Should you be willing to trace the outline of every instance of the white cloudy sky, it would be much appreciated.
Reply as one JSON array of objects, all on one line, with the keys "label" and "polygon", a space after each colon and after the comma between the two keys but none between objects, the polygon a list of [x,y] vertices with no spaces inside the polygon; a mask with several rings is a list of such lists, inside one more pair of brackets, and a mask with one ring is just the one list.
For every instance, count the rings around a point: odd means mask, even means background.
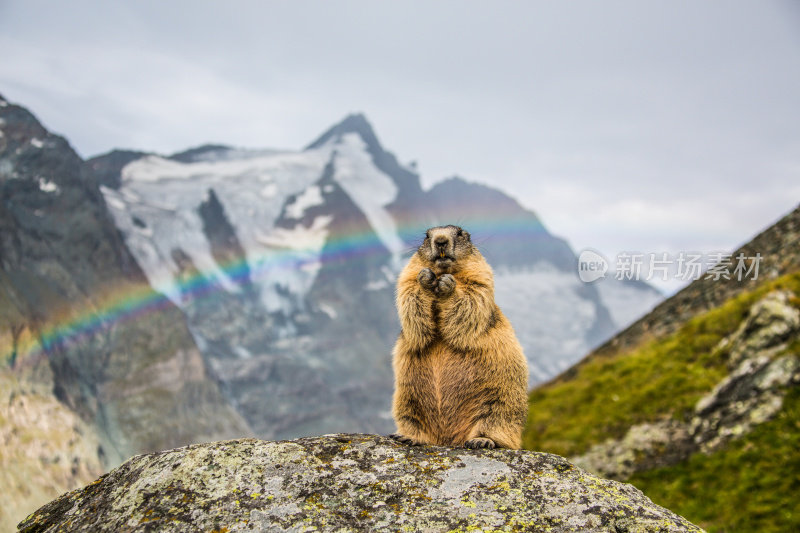
[{"label": "white cloudy sky", "polygon": [[417,161],[425,186],[454,174],[500,187],[537,212],[551,231],[568,239],[576,250],[590,246],[613,258],[619,251],[731,250],[800,203],[800,3],[792,1],[602,1],[543,2],[201,1],[72,1],[0,0],[0,94],[33,110],[49,129],[66,136],[86,158],[119,146],[168,153],[211,141],[250,147],[300,148],[349,112],[364,111],[384,144],[404,162]]}]

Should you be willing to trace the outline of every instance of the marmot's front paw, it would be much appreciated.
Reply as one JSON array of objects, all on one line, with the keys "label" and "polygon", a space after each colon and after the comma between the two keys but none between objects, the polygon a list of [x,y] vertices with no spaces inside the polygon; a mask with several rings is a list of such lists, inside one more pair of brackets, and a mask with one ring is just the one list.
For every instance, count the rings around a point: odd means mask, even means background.
[{"label": "marmot's front paw", "polygon": [[388,437],[401,443],[412,446],[417,446],[422,445],[422,442],[416,440],[398,433],[389,434]]},{"label": "marmot's front paw", "polygon": [[437,284],[436,293],[442,296],[446,296],[452,293],[456,285],[456,281],[454,277],[450,274],[444,274],[438,279]]},{"label": "marmot's front paw", "polygon": [[483,437],[478,437],[465,441],[465,447],[474,449],[478,449],[482,448],[491,449],[495,448],[496,446],[495,442],[491,439]]},{"label": "marmot's front paw", "polygon": [[421,286],[424,288],[432,291],[436,289],[437,283],[436,277],[432,270],[428,268],[424,268],[419,272],[418,276],[418,280]]}]

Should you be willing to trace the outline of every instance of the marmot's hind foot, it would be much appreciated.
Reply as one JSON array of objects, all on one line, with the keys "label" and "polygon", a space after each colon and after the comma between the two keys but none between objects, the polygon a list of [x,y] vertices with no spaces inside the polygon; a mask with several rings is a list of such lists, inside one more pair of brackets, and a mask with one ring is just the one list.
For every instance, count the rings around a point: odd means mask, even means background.
[{"label": "marmot's hind foot", "polygon": [[416,446],[423,445],[424,443],[401,434],[397,433],[389,434],[388,437],[397,441],[404,444],[411,446]]},{"label": "marmot's hind foot", "polygon": [[492,449],[496,447],[495,443],[492,439],[481,437],[466,440],[465,445],[466,448],[479,449],[481,448]]}]

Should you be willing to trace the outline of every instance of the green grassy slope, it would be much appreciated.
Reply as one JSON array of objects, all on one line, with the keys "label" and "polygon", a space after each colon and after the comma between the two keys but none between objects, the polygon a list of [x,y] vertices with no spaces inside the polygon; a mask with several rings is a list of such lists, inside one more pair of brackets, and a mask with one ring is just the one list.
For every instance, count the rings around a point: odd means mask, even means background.
[{"label": "green grassy slope", "polygon": [[734,441],[726,448],[710,455],[696,454],[683,464],[636,474],[627,481],[635,485],[656,503],[664,506],[712,532],[779,532],[800,531],[800,505],[797,499],[800,494],[800,390],[796,387],[786,395],[782,410],[775,419],[763,424],[741,439]]},{"label": "green grassy slope", "polygon": [[[787,289],[800,296],[800,271],[761,283],[757,288],[734,297],[719,307],[697,316],[666,337],[645,339],[632,349],[588,359],[567,373],[531,392],[528,422],[523,438],[524,448],[575,456],[610,438],[622,438],[631,426],[669,416],[684,420],[702,396],[708,393],[728,372],[726,365],[728,352],[715,348],[722,339],[735,331],[754,302],[772,290]],[[776,419],[725,449],[709,456],[695,456],[686,464],[638,475],[632,480],[657,502],[713,530],[728,531],[740,530],[781,531],[770,526],[772,519],[786,527],[791,523],[783,508],[795,506],[800,468],[798,461],[788,464],[784,453],[799,449],[798,412],[795,393]],[[765,475],[751,483],[742,479],[758,467],[765,469]],[[773,450],[772,439],[782,443],[780,455]],[[793,298],[792,304],[800,309],[800,298]],[[799,351],[796,341],[788,350]],[[739,524],[758,524],[753,526],[740,529]],[[798,520],[800,513],[795,511],[793,520]]]}]

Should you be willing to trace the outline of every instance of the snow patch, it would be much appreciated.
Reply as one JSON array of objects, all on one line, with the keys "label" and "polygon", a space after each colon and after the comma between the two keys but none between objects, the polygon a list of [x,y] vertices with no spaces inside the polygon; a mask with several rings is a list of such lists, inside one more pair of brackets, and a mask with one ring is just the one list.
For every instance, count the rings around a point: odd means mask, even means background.
[{"label": "snow patch", "polygon": [[0,159],[0,174],[4,174],[10,179],[17,179],[20,177],[16,173],[14,163],[7,159]]},{"label": "snow patch", "polygon": [[502,311],[511,322],[528,359],[531,384],[541,382],[563,371],[585,355],[589,348],[585,336],[592,326],[596,316],[595,303],[578,295],[582,284],[573,274],[541,267],[522,270],[508,271],[500,270],[495,273],[495,299]]},{"label": "snow patch", "polygon": [[328,315],[330,319],[334,320],[337,318],[338,314],[333,306],[325,302],[319,302],[318,305],[319,309],[327,315]]},{"label": "snow patch", "polygon": [[383,279],[379,280],[371,281],[365,285],[365,289],[369,291],[374,291],[381,290],[390,286],[389,282]]},{"label": "snow patch", "polygon": [[39,149],[43,147],[44,146],[44,142],[43,141],[35,137],[30,140],[30,144],[36,148]]},{"label": "snow patch", "polygon": [[285,175],[287,170],[292,171],[308,165],[312,157],[305,153],[285,152],[259,152],[251,157],[238,159],[218,159],[185,163],[164,158],[160,156],[150,155],[131,162],[122,169],[122,181],[155,182],[169,180],[199,180],[206,179],[221,180],[259,177],[263,180],[270,180],[277,174]]},{"label": "snow patch", "polygon": [[40,177],[38,180],[38,187],[42,192],[59,194],[60,190],[58,185],[52,181]]},{"label": "snow patch", "polygon": [[[172,256],[173,250],[180,249],[185,253],[202,275],[207,277],[229,292],[240,292],[239,288],[219,266],[210,251],[210,246],[202,229],[202,222],[196,209],[166,209],[161,201],[169,205],[169,198],[158,197],[161,202],[126,202],[126,194],[101,186],[101,190],[108,205],[113,208],[111,212],[117,226],[125,236],[126,243],[141,266],[151,285],[157,290],[163,293],[178,306],[182,306],[183,302],[178,276],[181,271]],[[132,222],[135,217],[144,221],[147,227],[142,228]]]},{"label": "snow patch", "polygon": [[259,190],[259,195],[262,197],[268,199],[274,198],[278,192],[278,186],[274,183],[269,183]]},{"label": "snow patch", "polygon": [[383,265],[381,268],[381,273],[383,274],[383,278],[368,282],[365,288],[370,291],[381,290],[393,286],[397,277],[398,273],[393,270],[387,265]]},{"label": "snow patch", "polygon": [[312,274],[316,276],[317,271],[318,272],[322,265],[321,261],[317,260],[309,260],[303,261],[300,265],[300,269],[305,272]]},{"label": "snow patch", "polygon": [[286,215],[292,219],[301,219],[307,209],[313,206],[320,205],[324,202],[321,189],[315,185],[307,188],[303,193],[296,197],[292,203],[286,206]]},{"label": "snow patch", "polygon": [[178,270],[172,261],[171,256],[162,252],[151,239],[131,231],[130,224],[121,224],[120,221],[124,219],[114,214],[119,228],[128,228],[122,232],[126,235],[126,243],[144,272],[150,284],[154,289],[168,297],[177,307],[182,307],[183,299],[177,284],[177,276]]},{"label": "snow patch", "polygon": [[[178,246],[187,253],[204,275],[214,278],[229,289],[233,288],[224,272],[220,272],[208,250],[207,239],[196,211],[209,189],[214,190],[243,248],[256,285],[267,310],[293,314],[318,272],[317,257],[327,235],[327,220],[318,220],[307,229],[301,227],[290,233],[274,227],[287,197],[299,194],[319,179],[330,157],[329,150],[313,150],[302,152],[228,150],[209,160],[184,163],[157,156],[148,156],[132,162],[122,169],[122,182],[119,191],[103,189],[104,197],[117,199],[128,211],[112,210],[117,225],[125,235],[126,241],[153,285],[161,288],[180,306],[180,297],[169,287],[177,285],[177,269],[171,258],[171,249]],[[132,224],[133,215],[146,223],[148,232]]]},{"label": "snow patch", "polygon": [[[289,316],[296,310],[295,306],[310,289],[321,267],[319,258],[328,235],[328,225],[333,220],[333,216],[317,216],[308,228],[301,224],[289,229],[277,227],[270,233],[259,234],[257,240],[267,251],[255,262],[254,269],[258,277],[269,281],[262,294],[262,301],[268,311],[280,311]],[[288,292],[297,296],[298,300],[287,301],[281,294]]]},{"label": "snow patch", "polygon": [[192,177],[191,173],[185,170],[194,166],[166,159],[162,157],[151,155],[142,158],[126,165],[121,172],[121,178],[122,182],[131,181],[148,182],[175,179],[186,179]]},{"label": "snow patch", "polygon": [[273,248],[282,248],[304,252],[310,252],[316,254],[320,253],[328,234],[327,227],[329,223],[333,220],[333,216],[325,215],[315,217],[310,227],[307,228],[300,223],[292,229],[276,228],[270,235],[262,235],[259,239],[261,243]]},{"label": "snow patch", "polygon": [[153,235],[153,230],[149,227],[148,226],[142,227],[134,223],[133,226],[135,230],[136,231],[142,235],[146,237],[152,237]]},{"label": "snow patch", "polygon": [[123,189],[119,192],[126,202],[138,202],[142,199],[130,189]]},{"label": "snow patch", "polygon": [[245,359],[249,359],[253,357],[253,354],[246,348],[242,346],[235,346],[234,345],[233,350],[240,358]]},{"label": "snow patch", "polygon": [[118,193],[102,185],[100,187],[101,192],[104,196],[105,200],[108,205],[114,209],[121,211],[126,211],[126,204],[124,200],[120,198]]},{"label": "snow patch", "polygon": [[399,258],[405,247],[399,236],[394,220],[385,207],[393,202],[397,195],[397,188],[391,178],[375,167],[366,144],[357,133],[344,134],[339,143],[335,145],[335,179],[365,215],[378,236],[394,257],[395,262],[399,262]]}]

